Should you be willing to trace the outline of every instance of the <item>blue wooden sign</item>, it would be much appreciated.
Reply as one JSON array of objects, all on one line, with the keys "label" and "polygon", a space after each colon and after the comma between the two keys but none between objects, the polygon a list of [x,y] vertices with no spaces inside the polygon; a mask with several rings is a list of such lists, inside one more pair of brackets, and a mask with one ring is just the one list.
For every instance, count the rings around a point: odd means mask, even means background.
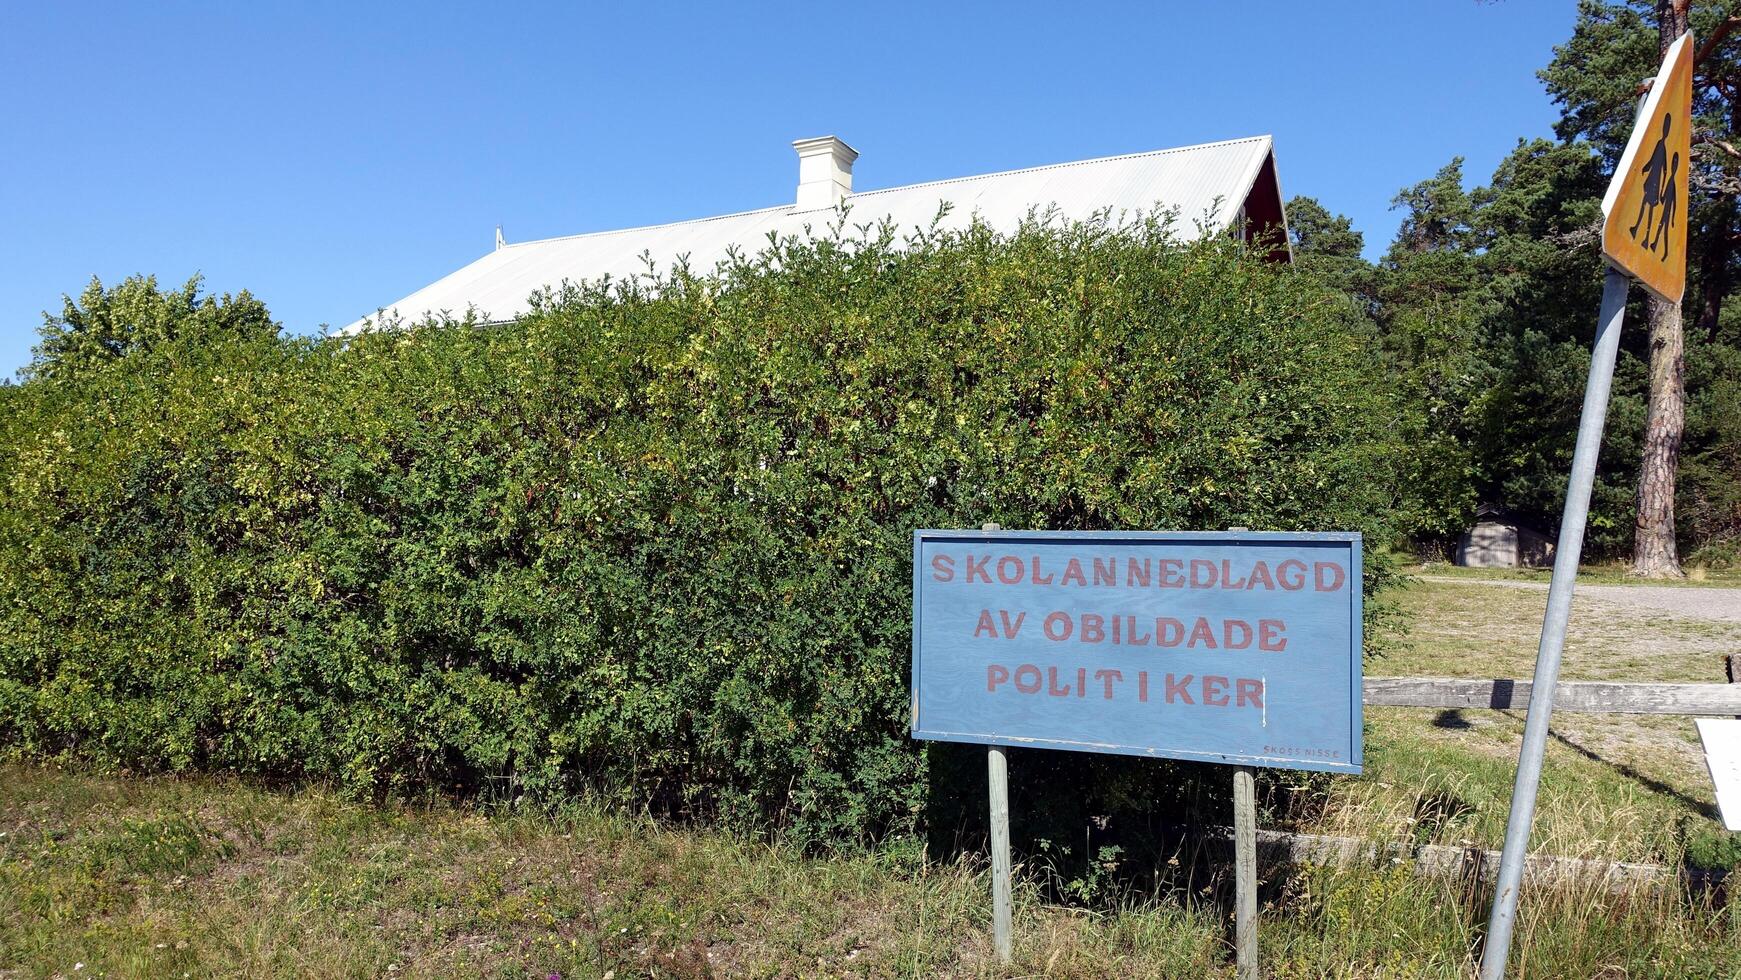
[{"label": "blue wooden sign", "polygon": [[1353,533],[1196,532],[1037,532],[915,531],[912,731],[914,738],[1153,756],[1247,765],[1358,773],[1362,767],[1361,537]]}]

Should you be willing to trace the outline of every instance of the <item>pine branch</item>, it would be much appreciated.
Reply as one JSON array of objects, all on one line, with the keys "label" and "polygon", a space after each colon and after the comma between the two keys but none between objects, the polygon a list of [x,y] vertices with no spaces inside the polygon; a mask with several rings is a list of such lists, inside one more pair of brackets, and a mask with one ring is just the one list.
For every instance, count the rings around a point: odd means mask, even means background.
[{"label": "pine branch", "polygon": [[1694,56],[1695,65],[1701,63],[1716,51],[1719,45],[1725,40],[1735,27],[1741,26],[1741,16],[1731,16],[1722,21],[1699,47]]},{"label": "pine branch", "polygon": [[1707,145],[1717,147],[1737,161],[1741,161],[1741,149],[1737,149],[1732,143],[1714,136],[1706,132],[1695,132],[1692,142],[1696,145]]}]

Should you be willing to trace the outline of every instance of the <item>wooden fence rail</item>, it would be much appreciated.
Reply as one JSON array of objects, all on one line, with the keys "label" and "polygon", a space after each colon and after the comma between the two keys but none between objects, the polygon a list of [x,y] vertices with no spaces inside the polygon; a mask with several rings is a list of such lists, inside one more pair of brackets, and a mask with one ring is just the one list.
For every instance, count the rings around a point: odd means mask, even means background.
[{"label": "wooden fence rail", "polygon": [[[1410,864],[1422,875],[1461,877],[1491,883],[1496,877],[1500,852],[1473,847],[1407,842],[1380,842],[1357,838],[1262,830],[1257,832],[1257,849],[1260,860],[1269,865],[1305,864],[1341,868],[1380,864]],[[1525,881],[1538,886],[1593,886],[1616,894],[1680,883],[1697,887],[1714,885],[1727,879],[1728,871],[1537,854],[1526,859]],[[1232,828],[1224,828],[1213,842],[1217,849],[1231,847]]]},{"label": "wooden fence rail", "polygon": [[[1741,684],[1687,684],[1562,681],[1556,686],[1555,711],[1673,715],[1741,716]],[[1367,705],[1438,708],[1527,709],[1533,682],[1529,680],[1414,677],[1368,677],[1364,679],[1363,703]]]}]

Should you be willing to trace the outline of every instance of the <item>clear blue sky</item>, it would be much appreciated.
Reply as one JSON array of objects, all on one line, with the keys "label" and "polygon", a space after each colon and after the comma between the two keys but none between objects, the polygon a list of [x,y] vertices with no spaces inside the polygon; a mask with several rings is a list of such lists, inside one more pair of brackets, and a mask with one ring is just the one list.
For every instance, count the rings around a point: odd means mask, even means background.
[{"label": "clear blue sky", "polygon": [[1574,0],[1418,0],[1408,3],[1283,2],[1098,5],[983,4],[845,5],[702,4],[8,3],[0,11],[0,212],[0,376],[26,363],[43,311],[96,275],[109,284],[144,271],[173,286],[200,271],[211,291],[253,290],[291,333],[344,324],[461,266],[490,249],[498,222],[513,241],[711,215],[789,201],[797,175],[791,139],[835,132],[861,150],[854,187],[863,189],[1262,133],[1274,133],[1284,195],[1307,194],[1352,217],[1377,255],[1398,226],[1390,198],[1460,153],[1479,182],[1521,136],[1548,135],[1556,114],[1533,74],[1572,29]]}]

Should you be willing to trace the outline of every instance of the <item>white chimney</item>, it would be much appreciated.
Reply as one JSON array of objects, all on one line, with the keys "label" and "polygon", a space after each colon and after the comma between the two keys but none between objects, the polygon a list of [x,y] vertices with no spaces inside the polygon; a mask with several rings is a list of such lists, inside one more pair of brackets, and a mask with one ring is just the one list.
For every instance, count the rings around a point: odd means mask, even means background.
[{"label": "white chimney", "polygon": [[857,151],[833,135],[793,141],[793,146],[799,156],[800,164],[795,210],[802,211],[834,208],[851,193],[853,163],[859,155]]}]

